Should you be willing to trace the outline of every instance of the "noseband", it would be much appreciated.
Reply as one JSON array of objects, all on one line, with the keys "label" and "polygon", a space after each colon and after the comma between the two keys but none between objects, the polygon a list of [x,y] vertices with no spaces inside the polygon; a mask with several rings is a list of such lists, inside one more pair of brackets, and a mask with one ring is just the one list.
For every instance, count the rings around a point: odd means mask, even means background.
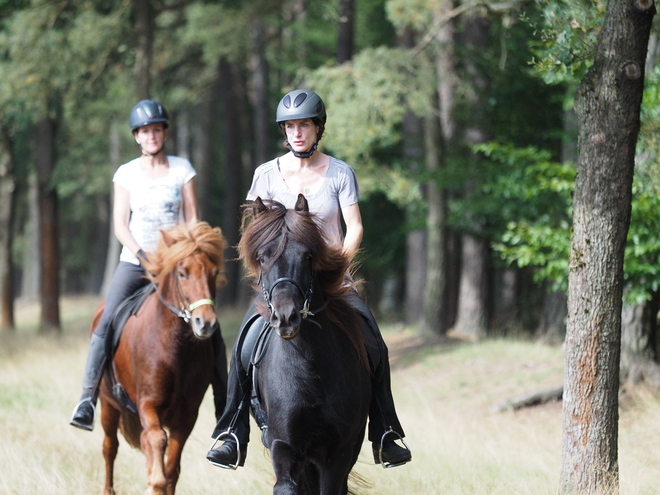
[{"label": "noseband", "polygon": [[279,278],[271,285],[270,289],[267,290],[263,282],[263,273],[261,270],[257,282],[261,287],[266,302],[271,314],[273,313],[272,300],[272,293],[274,289],[278,284],[287,282],[293,284],[297,289],[304,300],[303,307],[299,312],[302,318],[305,319],[309,316],[313,316],[324,309],[328,305],[328,300],[319,308],[313,311],[310,310],[310,306],[313,290],[315,274],[313,270],[309,285],[306,291],[303,289],[297,281],[290,277],[283,277]]},{"label": "noseband", "polygon": [[192,318],[192,311],[197,308],[203,305],[210,305],[215,308],[215,302],[212,300],[207,298],[201,299],[192,303],[189,303],[180,285],[179,279],[177,277],[176,279],[178,291],[183,300],[179,302],[180,309],[178,309],[166,302],[158,290],[156,285],[156,292],[161,302],[177,316],[183,319],[185,323],[189,323]]}]

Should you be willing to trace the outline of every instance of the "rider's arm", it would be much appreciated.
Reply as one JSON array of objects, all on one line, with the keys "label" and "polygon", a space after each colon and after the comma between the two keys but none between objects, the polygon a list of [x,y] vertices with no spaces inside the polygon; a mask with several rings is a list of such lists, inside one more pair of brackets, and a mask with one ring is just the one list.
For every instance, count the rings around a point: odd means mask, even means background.
[{"label": "rider's arm", "polygon": [[129,249],[135,256],[141,248],[135,240],[129,229],[129,224],[131,211],[130,206],[130,193],[122,186],[115,181],[114,188],[113,223],[115,235],[121,244]]},{"label": "rider's arm", "polygon": [[198,220],[197,198],[194,178],[185,183],[182,189],[183,200],[184,216],[186,222],[197,222]]},{"label": "rider's arm", "polygon": [[363,235],[363,226],[359,206],[357,202],[342,208],[342,216],[346,226],[346,234],[344,238],[343,247],[344,253],[348,255],[351,260],[358,252]]}]

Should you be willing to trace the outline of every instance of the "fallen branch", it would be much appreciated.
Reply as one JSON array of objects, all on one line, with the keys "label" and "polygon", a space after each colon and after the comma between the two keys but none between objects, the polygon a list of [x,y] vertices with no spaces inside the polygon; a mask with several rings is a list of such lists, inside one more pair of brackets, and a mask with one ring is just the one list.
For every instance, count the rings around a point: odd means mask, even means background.
[{"label": "fallen branch", "polygon": [[517,410],[527,407],[531,407],[544,404],[550,402],[560,401],[562,399],[563,391],[563,386],[560,387],[536,392],[519,396],[505,401],[491,408],[490,411],[495,413],[500,412]]}]

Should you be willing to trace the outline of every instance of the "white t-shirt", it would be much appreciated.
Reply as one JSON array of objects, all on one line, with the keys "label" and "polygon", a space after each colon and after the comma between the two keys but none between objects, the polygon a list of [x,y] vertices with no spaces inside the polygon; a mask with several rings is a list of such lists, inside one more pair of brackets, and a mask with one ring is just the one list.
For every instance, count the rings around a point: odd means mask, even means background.
[{"label": "white t-shirt", "polygon": [[[130,203],[131,215],[129,223],[129,229],[139,246],[147,253],[155,251],[159,242],[161,230],[168,230],[184,221],[183,200],[182,190],[184,185],[197,174],[188,159],[174,156],[168,156],[169,172],[167,176],[155,179],[147,178],[141,169],[139,159],[135,159],[119,167],[114,176],[113,181],[124,187],[130,193]],[[120,261],[125,261],[138,265],[139,261],[136,257],[125,245],[120,253]]]},{"label": "white t-shirt", "polygon": [[[351,167],[342,161],[330,156],[330,160],[326,175],[319,190],[313,194],[305,195],[308,202],[310,212],[315,213],[315,218],[324,231],[329,241],[336,246],[341,246],[343,242],[343,234],[341,222],[341,209],[358,202],[359,190],[357,179],[355,173]],[[294,209],[298,194],[291,191],[282,176],[279,164],[279,159],[274,159],[259,166],[254,173],[252,185],[247,195],[247,200],[253,201],[258,197],[264,200],[272,200],[280,202],[288,209]]]}]

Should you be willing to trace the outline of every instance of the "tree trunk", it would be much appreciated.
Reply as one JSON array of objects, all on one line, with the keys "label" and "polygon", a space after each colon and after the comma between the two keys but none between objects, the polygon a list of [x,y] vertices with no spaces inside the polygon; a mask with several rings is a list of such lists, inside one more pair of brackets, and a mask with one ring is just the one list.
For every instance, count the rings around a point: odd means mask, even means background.
[{"label": "tree trunk", "polygon": [[134,8],[133,12],[134,18],[134,25],[137,49],[136,48],[135,67],[137,94],[139,99],[141,100],[150,98],[151,78],[151,70],[153,51],[154,25],[153,27],[154,10],[150,0],[133,0]]},{"label": "tree trunk", "polygon": [[[224,181],[223,199],[224,203],[222,228],[227,244],[226,259],[237,259],[237,253],[234,248],[238,243],[240,207],[244,200],[247,189],[242,182],[242,144],[241,127],[242,117],[237,101],[242,101],[237,95],[236,87],[242,82],[237,78],[238,69],[223,57],[220,63],[220,92],[222,99],[223,148],[224,152]],[[219,293],[223,302],[232,305],[238,301],[239,295],[239,263],[227,263],[226,268],[227,285],[224,290]]]},{"label": "tree trunk", "polygon": [[[121,249],[121,245],[114,234],[113,215],[113,197],[110,193],[107,202],[107,207],[109,211],[109,215],[107,239],[108,245],[105,258],[103,281],[100,291],[101,295],[105,296],[113,276],[118,263]],[[109,130],[109,156],[110,162],[114,167],[118,167],[121,159],[121,139],[117,125],[112,125]]]},{"label": "tree trunk", "polygon": [[488,323],[486,301],[488,266],[487,268],[488,250],[486,242],[471,235],[462,235],[462,257],[457,320],[451,332],[453,336],[474,341],[482,339],[486,336]]},{"label": "tree trunk", "polygon": [[30,176],[28,180],[28,220],[24,230],[25,243],[26,247],[23,254],[21,280],[21,297],[29,301],[35,301],[39,298],[41,273],[40,260],[41,247],[40,234],[39,201],[38,185],[35,173]]},{"label": "tree trunk", "polygon": [[8,127],[0,124],[0,330],[11,331],[15,329],[14,310],[13,274],[12,251],[12,244],[15,210],[15,200],[16,180],[14,172],[15,168],[13,141]]},{"label": "tree trunk", "polygon": [[[444,238],[446,218],[446,203],[444,193],[441,187],[432,180],[427,184],[428,213],[427,218],[427,241],[426,278],[425,282],[423,319],[421,327],[421,333],[433,333],[444,334],[447,329],[443,318],[446,313],[445,300],[446,290],[445,267],[445,245]],[[424,130],[426,149],[426,163],[428,172],[432,175],[441,168],[442,152],[438,144],[441,140],[438,117],[432,114],[426,117]]]},{"label": "tree trunk", "polygon": [[629,304],[623,305],[622,316],[620,373],[621,380],[631,384],[635,384],[647,378],[656,388],[659,384],[656,380],[658,365],[655,360],[655,353],[651,341],[652,330],[657,313],[657,307],[652,301],[645,304],[633,305]]},{"label": "tree trunk", "polygon": [[655,7],[650,0],[609,0],[594,62],[579,86],[575,102],[579,130],[577,172],[573,203],[573,228],[569,274],[567,337],[565,343],[565,373],[563,411],[563,439],[560,489],[562,493],[619,493],[618,448],[618,399],[624,252],[630,217],[635,150],[640,124],[640,111],[644,82],[644,63]]},{"label": "tree trunk", "polygon": [[252,23],[252,56],[253,60],[252,79],[252,95],[251,102],[254,110],[253,157],[252,163],[254,168],[267,161],[269,157],[270,131],[272,124],[272,117],[270,110],[268,90],[269,86],[268,75],[268,62],[265,52],[265,38],[263,22],[261,18],[255,18]]},{"label": "tree trunk", "polygon": [[220,96],[220,78],[223,78],[219,67],[217,74],[217,78],[206,93],[202,104],[198,105],[199,120],[194,124],[197,128],[194,138],[194,166],[197,173],[195,181],[199,210],[199,218],[208,222],[211,212],[211,185],[215,178],[213,172],[217,166],[216,151],[216,145],[218,134],[218,128],[216,124],[218,117],[218,100]]},{"label": "tree trunk", "polygon": [[[445,191],[432,179],[427,186],[428,205],[426,279],[424,293],[424,307],[421,331],[427,333],[431,332],[444,334],[448,329],[447,317],[450,312],[448,308],[446,267],[447,263],[446,222],[447,200]],[[454,99],[454,79],[453,26],[448,21],[439,28],[437,36],[437,45],[435,49],[435,63],[437,82],[437,116],[434,111],[425,119],[426,168],[432,177],[446,164],[447,143],[451,142],[455,127],[453,119]],[[444,0],[442,7],[450,8],[451,3]],[[439,9],[435,15],[441,15]]]},{"label": "tree trunk", "polygon": [[56,189],[51,182],[55,163],[55,123],[50,117],[46,117],[36,125],[37,150],[36,157],[36,164],[39,199],[41,263],[41,332],[60,332],[59,293],[59,256],[58,233],[58,197]]},{"label": "tree trunk", "polygon": [[541,315],[536,332],[537,337],[546,342],[562,343],[565,339],[566,331],[567,299],[566,294],[562,291],[552,291],[545,294]]},{"label": "tree trunk", "polygon": [[337,61],[340,65],[350,60],[353,58],[354,44],[354,20],[355,0],[340,0],[339,11],[339,31],[338,40]]},{"label": "tree trunk", "polygon": [[[461,255],[462,259],[457,320],[453,328],[454,334],[472,340],[477,340],[486,336],[488,327],[488,308],[489,286],[488,282],[489,260],[489,252],[486,240],[479,238],[481,232],[477,231],[473,233],[463,234],[461,244]],[[471,118],[463,136],[466,144],[473,145],[487,142],[489,138],[481,126],[485,120],[483,113],[486,103],[483,99],[487,97],[490,82],[486,75],[478,66],[475,59],[488,42],[488,22],[478,14],[473,14],[467,18],[462,36],[463,43],[468,51],[465,67],[465,80],[460,85],[466,89],[466,100],[471,112]],[[469,180],[464,187],[468,197],[474,184]],[[472,224],[479,225],[484,222],[473,219]]]}]

